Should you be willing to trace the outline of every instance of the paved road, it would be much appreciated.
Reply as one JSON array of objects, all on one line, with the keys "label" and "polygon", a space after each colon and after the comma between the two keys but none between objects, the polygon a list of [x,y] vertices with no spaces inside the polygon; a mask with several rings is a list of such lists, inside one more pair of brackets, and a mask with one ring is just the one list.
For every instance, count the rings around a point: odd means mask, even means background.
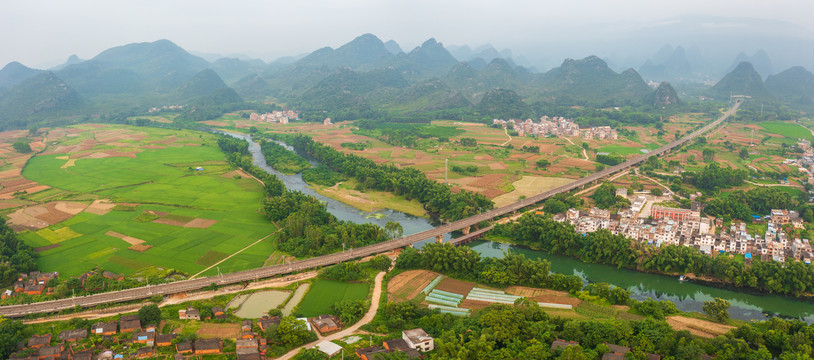
[{"label": "paved road", "polygon": [[382,282],[386,272],[381,272],[375,277],[375,281],[373,293],[371,301],[371,306],[366,314],[357,322],[353,325],[336,333],[324,337],[295,349],[276,359],[279,360],[291,359],[293,357],[299,352],[300,348],[311,348],[323,341],[331,341],[340,339],[353,334],[355,332],[362,326],[372,321],[376,314],[379,307],[382,291]]},{"label": "paved road", "polygon": [[285,264],[249,270],[212,277],[207,277],[91,295],[83,297],[62,299],[21,305],[0,306],[0,314],[9,317],[21,317],[29,314],[48,313],[73,308],[77,306],[86,307],[136,300],[158,295],[165,295],[197,290],[212,284],[222,285],[252,281],[329,265],[362,257],[373,255],[408,246],[424,240],[465,228],[528,207],[560,193],[566,192],[592,183],[641,163],[651,156],[663,154],[686,143],[701,134],[717,126],[737,110],[741,102],[737,103],[717,120],[682,138],[659,148],[649,153],[640,155],[623,163],[605,169],[573,182],[514,203],[412,235],[343,252],[321,256]]}]

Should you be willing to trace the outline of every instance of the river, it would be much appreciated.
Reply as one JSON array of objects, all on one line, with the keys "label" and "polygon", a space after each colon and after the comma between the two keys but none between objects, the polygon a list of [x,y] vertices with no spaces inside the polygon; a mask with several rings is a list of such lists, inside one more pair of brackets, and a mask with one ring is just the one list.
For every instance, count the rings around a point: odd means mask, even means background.
[{"label": "river", "polygon": [[[703,302],[711,300],[716,297],[725,299],[731,303],[730,312],[732,318],[743,320],[764,320],[771,316],[782,316],[802,319],[809,323],[814,323],[814,304],[807,303],[787,297],[774,295],[758,295],[700,285],[689,282],[679,282],[676,278],[621,269],[607,265],[584,263],[572,258],[550,254],[521,247],[517,247],[499,243],[479,241],[472,244],[472,248],[484,256],[501,257],[506,250],[523,254],[528,258],[541,258],[551,262],[551,270],[558,273],[579,275],[587,282],[604,282],[629,289],[633,298],[640,300],[647,298],[673,301],[681,311],[702,311]],[[253,157],[255,165],[276,176],[291,190],[297,190],[317,198],[327,204],[327,210],[339,219],[356,223],[373,223],[383,227],[389,221],[396,221],[402,224],[405,236],[435,227],[430,220],[387,209],[370,213],[364,212],[333,199],[318,194],[303,181],[301,175],[285,175],[268,166],[258,144],[249,135],[230,133],[226,134],[249,141],[249,150]],[[284,143],[279,143],[288,149],[307,159],[313,166],[319,164],[310,155],[301,153]],[[415,245],[419,247],[433,239],[428,239]],[[450,234],[445,234],[445,240],[451,239]]]},{"label": "river", "polygon": [[601,264],[585,263],[570,257],[555,255],[522,247],[486,241],[478,241],[469,245],[484,256],[495,257],[502,257],[505,250],[522,254],[531,259],[545,259],[551,262],[551,271],[564,274],[575,274],[590,282],[604,282],[630,290],[633,298],[640,300],[651,298],[659,300],[668,300],[676,304],[679,310],[702,312],[703,302],[717,297],[725,299],[731,303],[730,312],[732,318],[742,320],[764,320],[771,316],[799,318],[809,323],[814,323],[814,305],[783,296],[773,295],[759,295],[705,286],[689,282],[679,282],[676,277],[644,273]]},{"label": "river", "polygon": [[[312,189],[302,178],[301,174],[289,175],[284,174],[274,169],[268,165],[258,143],[252,140],[249,135],[234,133],[225,133],[225,134],[249,141],[249,151],[253,158],[253,164],[278,177],[285,185],[287,189],[299,191],[316,198],[326,203],[328,211],[340,220],[356,223],[372,223],[384,228],[388,221],[395,221],[402,225],[404,235],[410,235],[434,228],[438,224],[433,224],[430,219],[419,217],[388,209],[380,210],[373,212],[365,212],[336,200],[323,196]],[[303,157],[315,166],[319,163],[310,155],[299,152],[289,145],[282,142],[277,142],[281,145]],[[445,240],[451,239],[451,234],[445,234]],[[419,248],[424,242],[432,241],[435,239],[428,239],[418,245]]]}]

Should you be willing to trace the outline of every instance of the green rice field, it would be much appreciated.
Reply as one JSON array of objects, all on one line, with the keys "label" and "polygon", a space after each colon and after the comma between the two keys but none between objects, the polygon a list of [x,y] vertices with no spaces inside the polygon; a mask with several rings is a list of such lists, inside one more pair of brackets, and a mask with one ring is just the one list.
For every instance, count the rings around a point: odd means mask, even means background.
[{"label": "green rice field", "polygon": [[[119,205],[104,215],[82,212],[72,218],[35,232],[27,231],[19,234],[24,241],[35,248],[58,245],[39,252],[38,266],[41,271],[57,271],[68,276],[78,275],[98,266],[117,273],[128,274],[153,266],[194,274],[217,262],[276,230],[275,226],[257,212],[262,196],[261,184],[252,179],[223,176],[231,170],[210,134],[187,131],[178,131],[117,126],[116,129],[131,130],[149,134],[146,139],[132,142],[132,148],[137,150],[135,157],[78,158],[72,166],[64,167],[66,154],[39,155],[31,159],[23,172],[24,177],[61,190],[92,195],[97,198],[128,205]],[[218,265],[221,273],[260,267],[274,248],[271,240],[261,242]],[[203,146],[168,146],[164,148],[139,147],[163,139],[193,139]],[[111,231],[140,240],[151,248],[141,251],[128,249],[133,244],[109,234]],[[194,227],[194,221],[208,220],[208,226]],[[213,268],[204,275],[217,274],[217,269]],[[103,149],[108,146],[100,143],[97,148]],[[88,135],[92,137],[95,130],[89,130]],[[192,170],[200,165],[202,171]],[[76,141],[68,138],[65,143]]]},{"label": "green rice field", "polygon": [[800,138],[812,141],[814,141],[814,137],[809,130],[798,124],[787,122],[760,122],[759,125],[764,128],[767,132],[781,135],[791,139],[796,139]]},{"label": "green rice field", "polygon": [[300,303],[295,315],[299,317],[312,317],[330,313],[330,306],[335,303],[345,300],[365,300],[369,291],[369,285],[365,283],[350,283],[320,279],[313,282],[308,292]]}]

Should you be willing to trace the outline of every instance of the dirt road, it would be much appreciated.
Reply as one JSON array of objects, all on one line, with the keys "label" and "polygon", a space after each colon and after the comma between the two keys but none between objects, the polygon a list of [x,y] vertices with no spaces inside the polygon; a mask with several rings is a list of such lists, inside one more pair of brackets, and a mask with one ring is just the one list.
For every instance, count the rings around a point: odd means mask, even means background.
[{"label": "dirt road", "polygon": [[382,282],[385,272],[380,272],[375,278],[375,283],[371,302],[371,306],[368,311],[358,322],[351,326],[336,333],[328,335],[308,344],[302,346],[298,348],[294,349],[282,356],[277,358],[278,360],[291,359],[298,353],[301,348],[311,348],[320,342],[337,340],[353,334],[362,326],[372,321],[376,314],[379,306],[382,290]]}]

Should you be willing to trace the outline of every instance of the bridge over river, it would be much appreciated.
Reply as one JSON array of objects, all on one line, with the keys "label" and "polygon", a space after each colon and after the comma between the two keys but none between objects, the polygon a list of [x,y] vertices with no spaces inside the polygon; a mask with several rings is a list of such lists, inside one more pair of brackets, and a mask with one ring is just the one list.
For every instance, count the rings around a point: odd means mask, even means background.
[{"label": "bridge over river", "polygon": [[684,137],[645,154],[640,155],[623,163],[605,169],[570,183],[514,203],[463,219],[442,225],[432,229],[389,241],[341,252],[298,261],[287,264],[272,266],[209,277],[199,278],[98,294],[28,304],[0,306],[0,314],[9,317],[20,317],[30,314],[55,312],[73,308],[77,306],[86,307],[143,299],[156,295],[167,295],[197,290],[213,284],[223,285],[256,280],[334,264],[366,256],[373,255],[408,246],[430,238],[442,239],[444,234],[459,230],[468,235],[472,226],[535,204],[560,193],[567,192],[601,180],[609,176],[640,164],[652,156],[662,156],[671,150],[681,146],[698,136],[714,128],[736,112],[743,100],[739,98],[731,108],[718,119]]}]

